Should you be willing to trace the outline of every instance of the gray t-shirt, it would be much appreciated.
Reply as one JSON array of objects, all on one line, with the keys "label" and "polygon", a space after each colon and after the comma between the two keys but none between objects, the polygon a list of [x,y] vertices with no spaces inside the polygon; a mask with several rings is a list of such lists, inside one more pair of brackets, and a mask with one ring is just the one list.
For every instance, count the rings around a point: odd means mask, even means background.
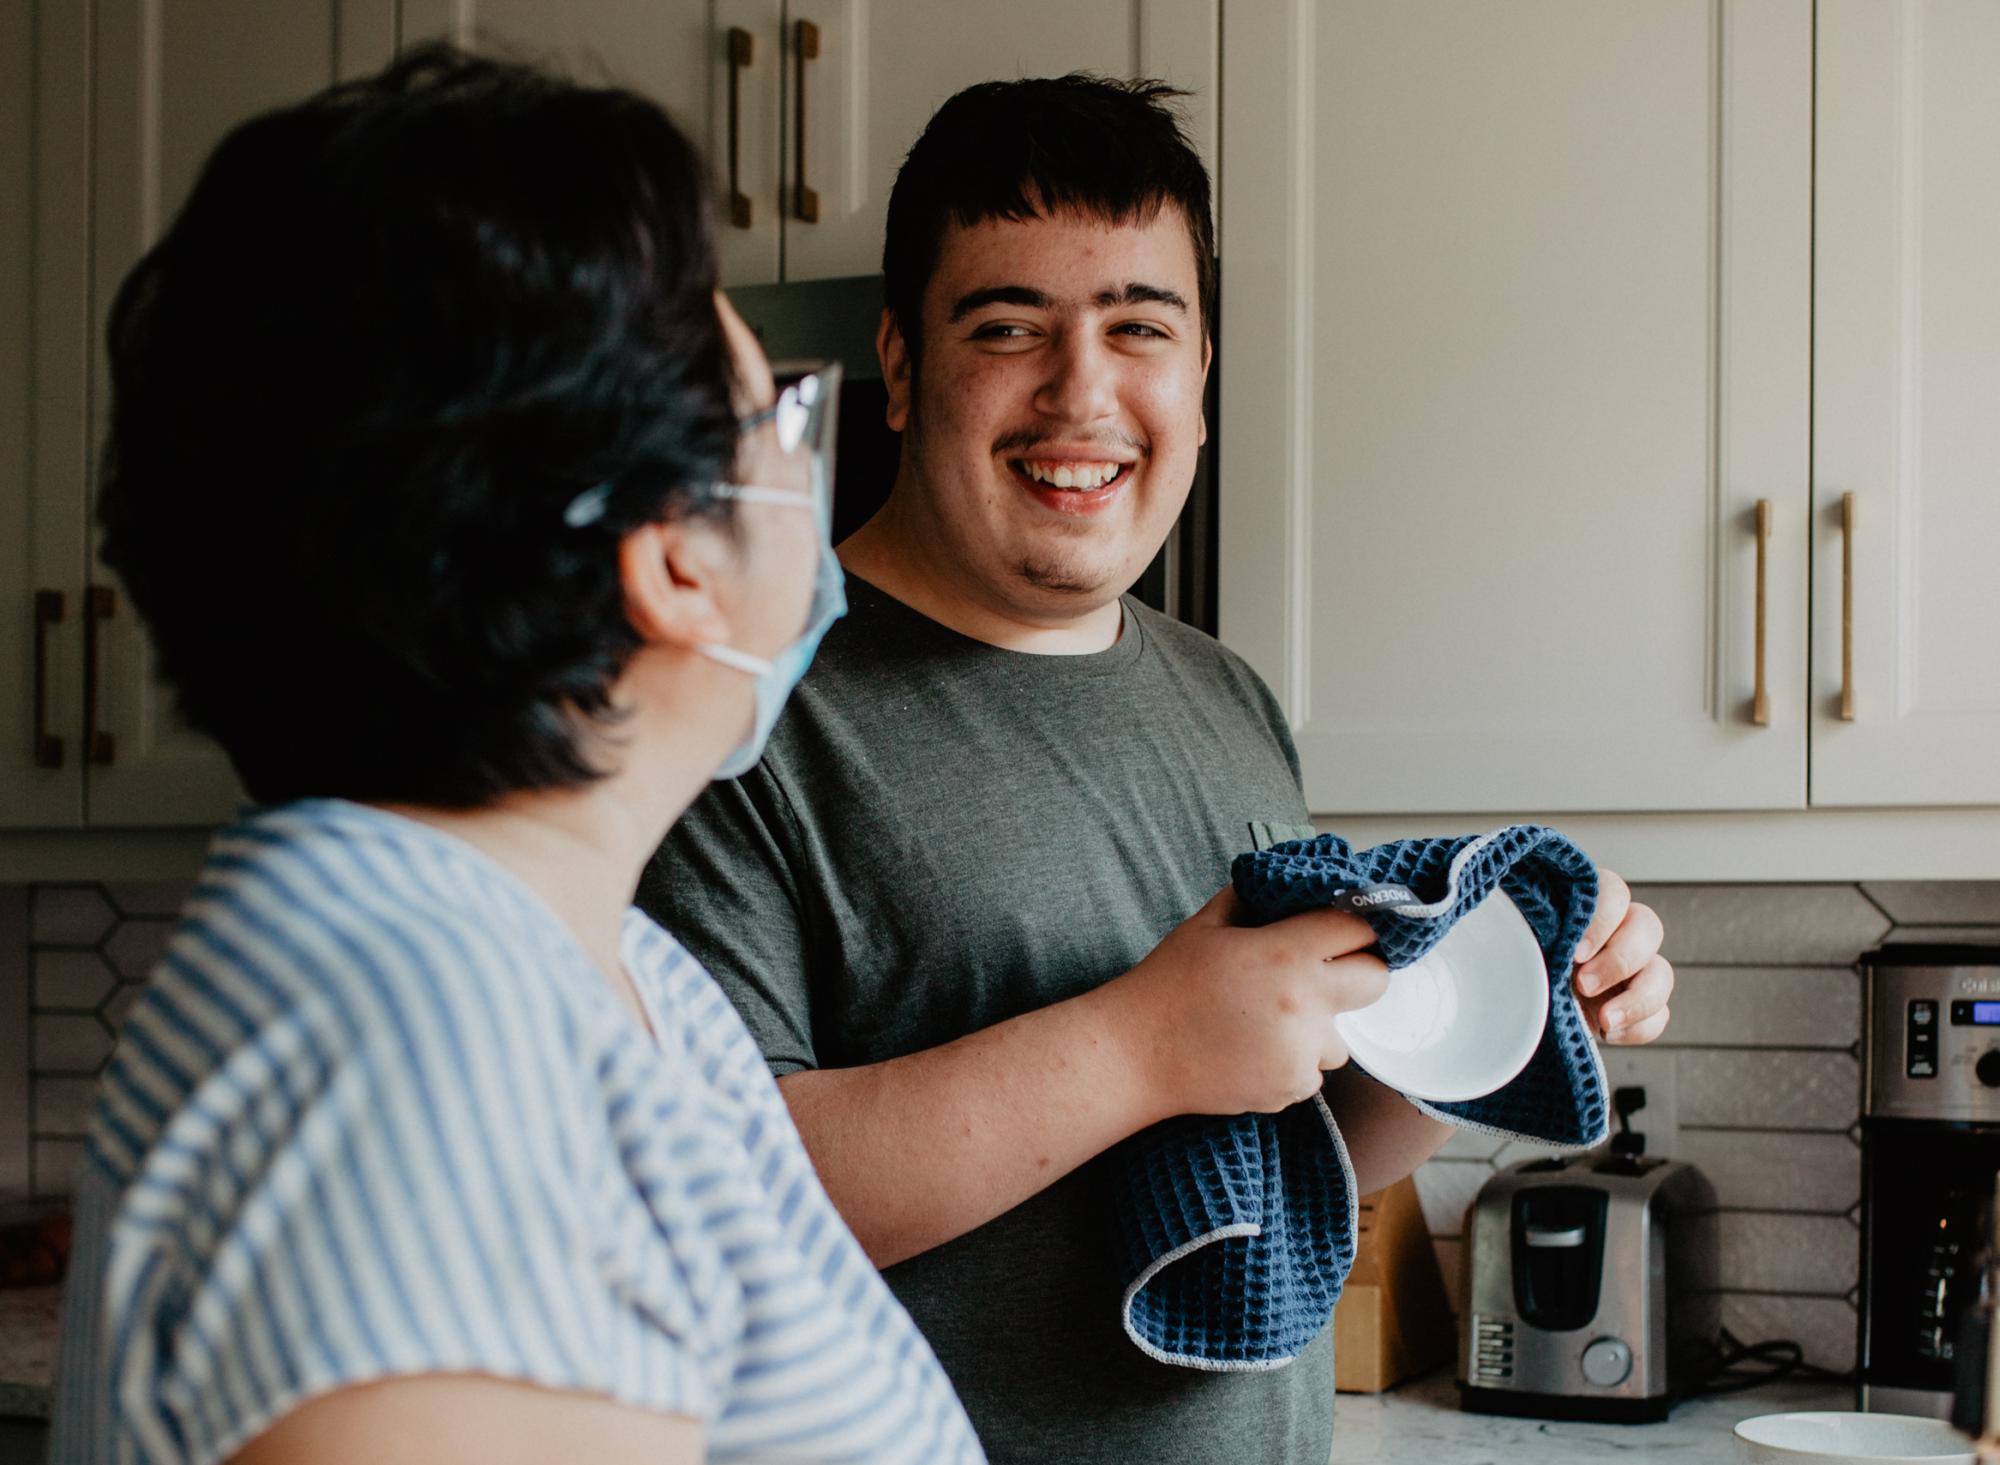
[{"label": "gray t-shirt", "polygon": [[[1212,640],[1127,598],[1121,639],[1103,653],[1058,657],[1009,652],[960,636],[850,575],[850,614],[832,629],[757,767],[741,780],[713,785],[675,829],[641,884],[638,903],[684,941],[731,996],[775,1072],[855,1066],[912,1054],[1086,991],[1129,969],[1225,883],[1234,855],[1309,824],[1288,729],[1271,694],[1242,660]],[[1325,1465],[1333,1430],[1331,1329],[1288,1368],[1215,1374],[1150,1361],[1123,1333],[1099,1162],[1086,1166],[977,1230],[886,1270],[885,1277],[933,1345],[994,1461]]]}]

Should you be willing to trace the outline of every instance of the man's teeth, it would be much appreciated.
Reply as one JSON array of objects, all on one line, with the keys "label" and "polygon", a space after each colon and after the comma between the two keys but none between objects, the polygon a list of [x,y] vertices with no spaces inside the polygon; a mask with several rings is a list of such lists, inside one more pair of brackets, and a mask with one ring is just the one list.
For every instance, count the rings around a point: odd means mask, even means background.
[{"label": "man's teeth", "polygon": [[1060,488],[1087,490],[1104,486],[1116,478],[1124,465],[1116,463],[1056,463],[1025,461],[1020,466],[1028,478]]}]

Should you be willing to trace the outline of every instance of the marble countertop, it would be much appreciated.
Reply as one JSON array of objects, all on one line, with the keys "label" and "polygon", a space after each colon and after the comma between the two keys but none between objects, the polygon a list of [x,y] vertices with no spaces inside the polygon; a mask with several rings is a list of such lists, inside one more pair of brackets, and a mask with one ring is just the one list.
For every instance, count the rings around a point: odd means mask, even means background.
[{"label": "marble countertop", "polygon": [[1468,1413],[1458,1409],[1454,1376],[1448,1368],[1381,1395],[1340,1394],[1335,1411],[1333,1465],[1508,1465],[1515,1461],[1540,1465],[1598,1465],[1618,1459],[1686,1465],[1734,1465],[1739,1460],[1732,1428],[1742,1419],[1774,1412],[1852,1409],[1855,1403],[1853,1387],[1819,1382],[1778,1382],[1738,1393],[1689,1400],[1675,1407],[1667,1421],[1640,1426],[1544,1421]]},{"label": "marble countertop", "polygon": [[49,1287],[0,1291],[0,1417],[46,1418],[50,1411],[50,1389],[57,1347],[57,1314],[61,1288]]}]

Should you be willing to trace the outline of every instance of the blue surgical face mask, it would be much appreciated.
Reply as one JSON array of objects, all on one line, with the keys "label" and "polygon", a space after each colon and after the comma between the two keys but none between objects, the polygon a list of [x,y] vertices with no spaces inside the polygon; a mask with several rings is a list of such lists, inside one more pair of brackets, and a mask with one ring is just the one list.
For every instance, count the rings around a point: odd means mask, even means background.
[{"label": "blue surgical face mask", "polygon": [[803,631],[798,638],[769,660],[726,645],[708,644],[698,647],[703,655],[756,677],[754,721],[749,732],[712,775],[716,781],[739,778],[758,763],[776,720],[788,698],[806,672],[827,629],[845,612],[844,573],[831,543],[830,499],[821,458],[816,455],[812,462],[814,489],[811,493],[752,485],[716,484],[714,494],[740,501],[764,502],[813,510],[819,520],[820,542],[814,589]]},{"label": "blue surgical face mask", "polygon": [[[816,515],[820,542],[813,594],[803,632],[770,660],[722,644],[698,646],[701,654],[756,678],[754,719],[750,732],[712,775],[718,780],[739,778],[757,763],[784,704],[805,673],[828,627],[845,612],[844,573],[832,547],[831,524],[833,434],[842,372],[838,363],[829,362],[804,373],[778,393],[773,404],[738,421],[739,431],[745,434],[770,426],[782,455],[802,457],[808,469],[809,491],[752,484],[718,483],[710,486],[713,497],[807,509]],[[606,481],[580,493],[566,506],[562,519],[571,529],[581,529],[601,521],[616,485]]]}]

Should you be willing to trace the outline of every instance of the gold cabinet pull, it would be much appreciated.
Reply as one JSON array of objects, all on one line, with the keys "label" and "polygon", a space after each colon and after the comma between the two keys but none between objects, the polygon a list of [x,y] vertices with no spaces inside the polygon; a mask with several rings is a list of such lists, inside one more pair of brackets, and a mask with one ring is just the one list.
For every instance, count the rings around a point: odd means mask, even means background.
[{"label": "gold cabinet pull", "polygon": [[1755,677],[1752,710],[1752,723],[1760,727],[1769,725],[1770,711],[1767,672],[1767,553],[1772,521],[1771,500],[1758,499],[1756,507],[1755,609]]},{"label": "gold cabinet pull", "polygon": [[65,605],[63,594],[58,590],[40,589],[35,592],[34,602],[33,733],[33,758],[36,766],[48,769],[61,768],[64,761],[64,746],[62,738],[48,731],[48,633],[50,628],[61,623],[64,617]]},{"label": "gold cabinet pull", "polygon": [[801,19],[795,25],[795,179],[794,216],[801,222],[818,223],[820,216],[819,195],[806,184],[807,127],[807,95],[806,88],[807,62],[820,56],[820,31],[814,23]]},{"label": "gold cabinet pull", "polygon": [[749,31],[740,27],[730,27],[727,33],[728,67],[728,112],[727,125],[730,222],[739,229],[752,228],[752,201],[740,186],[741,77],[751,64],[754,52],[753,37]]},{"label": "gold cabinet pull", "polygon": [[84,693],[84,756],[93,764],[109,766],[115,761],[115,741],[113,734],[98,727],[99,687],[101,673],[100,630],[103,623],[115,615],[117,607],[116,591],[104,586],[89,586],[85,594]]},{"label": "gold cabinet pull", "polygon": [[1855,494],[1847,491],[1843,494],[1841,510],[1843,536],[1842,623],[1842,679],[1839,715],[1842,720],[1852,721],[1856,719],[1853,668],[1853,581],[1855,522]]}]

